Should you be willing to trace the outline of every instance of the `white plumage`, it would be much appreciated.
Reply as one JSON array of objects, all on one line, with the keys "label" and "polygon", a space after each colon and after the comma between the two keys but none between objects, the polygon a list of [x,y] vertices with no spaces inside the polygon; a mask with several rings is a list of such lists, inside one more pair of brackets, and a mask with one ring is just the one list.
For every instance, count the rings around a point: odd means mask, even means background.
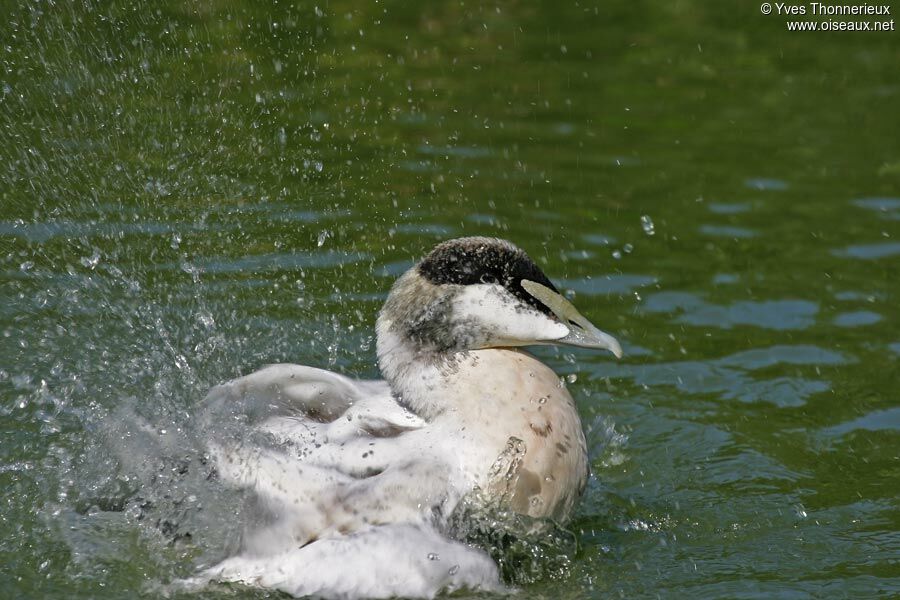
[{"label": "white plumage", "polygon": [[239,553],[193,577],[192,584],[217,580],[328,598],[428,597],[459,588],[503,590],[496,566],[485,552],[447,537],[448,519],[464,497],[474,497],[487,511],[496,506],[536,518],[568,519],[584,487],[588,471],[584,437],[573,400],[554,372],[517,346],[565,342],[622,353],[616,341],[595,328],[567,302],[523,252],[503,240],[464,237],[441,245],[396,282],[377,322],[379,364],[387,381],[355,381],[323,370],[295,365],[274,365],[212,389],[203,405],[202,418],[218,474],[228,484],[252,491],[257,519],[246,525]]}]

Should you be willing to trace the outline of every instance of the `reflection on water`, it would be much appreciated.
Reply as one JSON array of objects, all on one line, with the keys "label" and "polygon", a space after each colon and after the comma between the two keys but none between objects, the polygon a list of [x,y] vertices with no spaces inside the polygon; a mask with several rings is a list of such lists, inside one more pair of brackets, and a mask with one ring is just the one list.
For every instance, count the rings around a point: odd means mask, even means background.
[{"label": "reflection on water", "polygon": [[750,238],[759,235],[756,231],[747,228],[734,226],[708,225],[701,225],[699,229],[700,232],[707,235],[720,237],[743,238]]},{"label": "reflection on water", "polygon": [[575,291],[579,294],[592,295],[617,294],[626,294],[640,288],[656,283],[656,278],[642,275],[618,274],[590,276],[578,280],[565,279],[556,281],[559,288]]},{"label": "reflection on water", "polygon": [[869,325],[877,323],[883,319],[880,314],[869,311],[854,311],[856,312],[841,313],[834,318],[834,324],[840,327],[853,327]]},{"label": "reflection on water", "polygon": [[[785,371],[784,366],[830,366],[856,362],[837,353],[812,346],[777,346],[771,348],[746,351],[717,359],[704,361],[685,361],[647,365],[610,365],[606,368],[594,370],[594,375],[600,377],[628,377],[640,386],[668,386],[688,394],[713,394],[725,400],[738,400],[742,402],[768,402],[780,407],[801,406],[811,397],[816,394],[828,391],[831,387],[828,382],[817,378],[807,378],[796,375],[788,376],[760,377],[753,372],[762,371],[771,374]],[[808,370],[814,376],[818,374],[818,369]],[[796,369],[790,369],[791,373],[797,373]]]},{"label": "reflection on water", "polygon": [[594,233],[590,233],[582,236],[585,242],[592,245],[601,246],[609,246],[617,243],[616,238],[607,235]]},{"label": "reflection on water", "polygon": [[752,206],[748,203],[714,203],[707,203],[707,208],[712,212],[717,214],[728,215],[744,213],[749,211]]},{"label": "reflection on water", "polygon": [[712,283],[718,285],[727,285],[736,283],[740,281],[740,279],[737,275],[725,273],[717,274],[712,278]]},{"label": "reflection on water", "polygon": [[884,242],[879,243],[852,245],[840,250],[832,251],[836,256],[861,259],[869,260],[873,260],[896,256],[900,253],[900,242]]},{"label": "reflection on water", "polygon": [[744,183],[747,187],[758,190],[782,191],[787,190],[789,186],[787,182],[777,179],[756,177],[758,178],[752,178],[746,179]]},{"label": "reflection on water", "polygon": [[209,258],[195,265],[201,271],[212,274],[235,273],[254,273],[262,270],[281,271],[301,270],[305,268],[318,268],[335,267],[371,259],[371,255],[362,253],[320,249],[315,251],[304,252],[276,253],[263,255],[245,256],[238,258]]},{"label": "reflection on water", "polygon": [[645,311],[664,313],[678,313],[677,321],[691,325],[724,328],[745,325],[777,330],[804,329],[813,325],[819,309],[817,303],[801,300],[741,301],[725,306],[709,303],[696,295],[684,292],[659,292],[648,296],[642,306]]},{"label": "reflection on water", "polygon": [[864,198],[853,201],[853,204],[856,206],[878,212],[882,218],[893,220],[900,220],[900,198]]},{"label": "reflection on water", "polygon": [[870,431],[891,430],[900,431],[900,407],[878,411],[874,411],[856,419],[827,428],[822,432],[831,437],[839,437],[856,430],[862,429]]}]

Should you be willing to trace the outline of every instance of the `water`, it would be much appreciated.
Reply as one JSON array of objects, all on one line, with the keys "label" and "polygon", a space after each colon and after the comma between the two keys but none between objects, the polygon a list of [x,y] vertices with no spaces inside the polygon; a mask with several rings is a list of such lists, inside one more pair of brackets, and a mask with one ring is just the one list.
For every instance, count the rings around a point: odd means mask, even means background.
[{"label": "water", "polygon": [[[686,1],[671,3],[319,3],[27,3],[5,7],[0,33],[0,494],[0,597],[128,597],[188,574],[234,547],[241,498],[203,482],[203,456],[195,446],[195,406],[210,386],[270,362],[291,361],[375,377],[372,323],[391,281],[434,243],[456,235],[501,235],[526,248],[589,318],[624,342],[622,362],[579,351],[539,352],[571,384],[592,441],[592,479],[564,549],[568,558],[540,553],[551,566],[523,579],[526,597],[858,597],[900,594],[900,399],[898,393],[900,262],[900,159],[896,33],[787,33],[778,17],[761,17],[758,7]],[[228,590],[210,589],[203,597],[230,597]]]}]

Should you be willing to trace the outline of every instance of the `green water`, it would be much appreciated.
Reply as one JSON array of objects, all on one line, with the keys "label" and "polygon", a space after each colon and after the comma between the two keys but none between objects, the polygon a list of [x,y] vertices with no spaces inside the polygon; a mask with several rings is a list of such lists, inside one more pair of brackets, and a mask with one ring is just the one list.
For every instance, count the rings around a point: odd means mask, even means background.
[{"label": "green water", "polygon": [[[475,3],[325,2],[5,3],[0,23],[0,598],[121,598],[160,593],[160,586],[221,555],[238,536],[233,498],[195,483],[204,511],[193,510],[176,466],[116,447],[125,415],[138,414],[154,427],[190,431],[194,407],[210,386],[275,361],[318,365],[357,376],[376,377],[372,323],[391,281],[437,241],[460,235],[500,235],[525,248],[593,321],[623,341],[625,359],[544,349],[539,354],[561,374],[578,375],[572,389],[592,441],[592,480],[571,529],[577,542],[522,585],[523,598],[727,598],[888,597],[900,595],[900,114],[900,33],[787,33],[784,17],[761,15],[755,2],[605,2]],[[208,590],[202,597],[263,597],[265,593],[235,588]]]}]

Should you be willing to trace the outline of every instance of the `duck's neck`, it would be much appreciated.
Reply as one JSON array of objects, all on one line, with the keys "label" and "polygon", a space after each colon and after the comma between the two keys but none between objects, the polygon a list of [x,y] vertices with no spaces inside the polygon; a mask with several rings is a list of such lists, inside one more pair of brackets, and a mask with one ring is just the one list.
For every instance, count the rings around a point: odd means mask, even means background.
[{"label": "duck's neck", "polygon": [[465,353],[426,351],[412,347],[408,342],[386,328],[379,328],[377,339],[377,349],[379,368],[398,400],[403,406],[425,419],[431,421],[454,405],[453,398],[446,397],[455,391],[448,385],[448,379],[458,366],[459,360],[465,357]]},{"label": "duck's neck", "polygon": [[514,348],[501,348],[465,351],[433,352],[415,348],[390,332],[380,331],[377,344],[380,370],[400,403],[405,407],[428,421],[432,421],[440,417],[474,429],[506,430],[505,426],[498,426],[498,422],[508,424],[512,415],[518,415],[524,410],[541,410],[541,406],[550,396],[561,393],[569,397],[560,380],[552,370],[525,351]]}]

